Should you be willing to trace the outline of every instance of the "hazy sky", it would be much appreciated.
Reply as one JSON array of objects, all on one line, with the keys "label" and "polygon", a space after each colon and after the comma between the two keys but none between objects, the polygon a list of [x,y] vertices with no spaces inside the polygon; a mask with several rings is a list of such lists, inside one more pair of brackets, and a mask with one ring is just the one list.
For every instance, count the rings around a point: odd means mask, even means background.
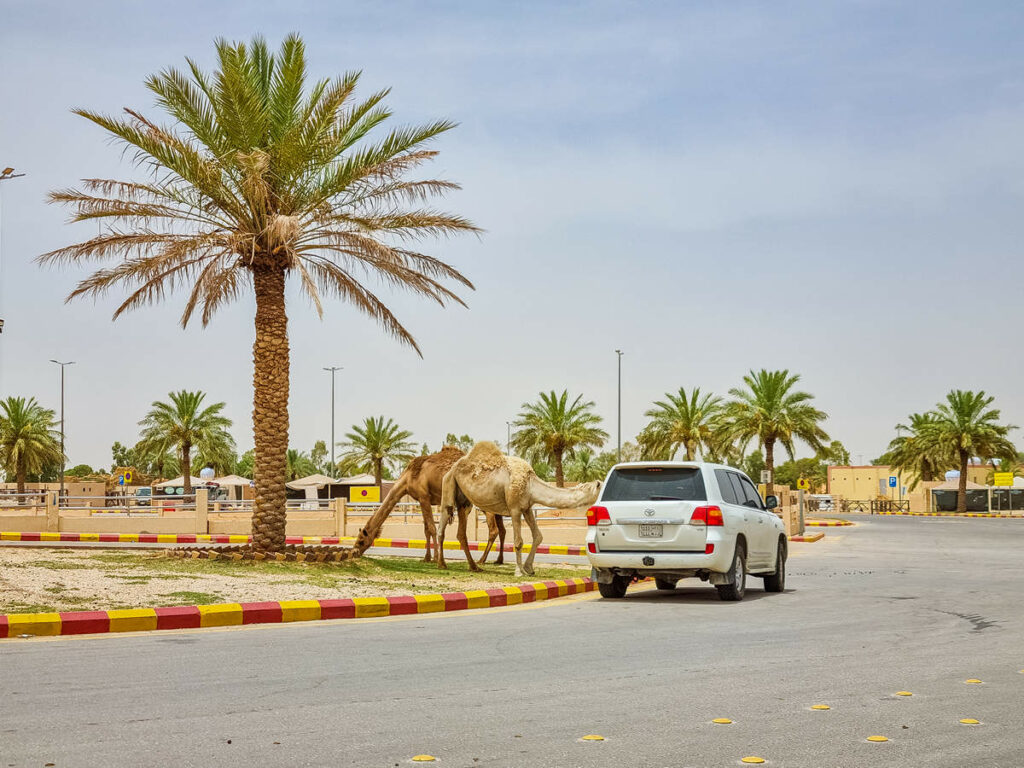
[{"label": "hazy sky", "polygon": [[488,230],[483,237],[428,244],[428,252],[452,261],[476,283],[468,308],[440,309],[404,295],[385,294],[423,347],[423,360],[342,304],[329,304],[323,322],[295,293],[291,302],[292,445],[304,449],[329,436],[329,375],[320,368],[338,364],[338,434],[367,415],[387,414],[435,448],[448,431],[504,441],[505,422],[541,390],[568,388],[595,401],[615,445],[616,348],[623,348],[623,439],[633,439],[652,400],[684,384],[725,393],[749,368],[788,367],[831,416],[826,429],[866,461],[882,451],[905,414],[929,408],[952,387],[987,389],[1012,423],[1024,424],[1019,312],[1024,214],[1024,4],[992,2],[532,2],[26,2],[0,1],[0,162],[29,174],[3,184],[0,394],[34,395],[50,408],[59,406],[59,374],[49,358],[78,361],[68,371],[67,417],[69,462],[108,466],[112,441],[133,442],[147,405],[175,388],[200,388],[228,404],[240,450],[250,447],[252,304],[244,301],[223,312],[208,329],[177,327],[183,298],[110,322],[117,300],[62,302],[84,271],[43,270],[31,262],[37,254],[92,235],[90,225],[66,225],[66,211],[44,204],[45,192],[94,176],[128,176],[131,168],[98,128],[69,112],[74,105],[111,112],[126,106],[157,114],[143,78],[190,55],[210,67],[214,38],[247,39],[260,32],[276,46],[289,30],[303,34],[315,76],[363,70],[363,93],[388,85],[398,123],[451,117],[462,125],[443,139],[432,172],[464,184],[445,205]]}]

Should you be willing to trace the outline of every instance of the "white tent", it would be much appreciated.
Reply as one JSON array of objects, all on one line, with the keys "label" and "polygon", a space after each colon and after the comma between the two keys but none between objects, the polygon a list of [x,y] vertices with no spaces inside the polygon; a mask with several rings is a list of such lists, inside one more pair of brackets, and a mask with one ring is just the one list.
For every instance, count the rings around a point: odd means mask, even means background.
[{"label": "white tent", "polygon": [[317,489],[323,488],[325,486],[338,484],[338,481],[334,479],[321,474],[314,474],[305,477],[299,478],[293,481],[286,483],[287,487],[293,490],[303,490],[310,487]]},{"label": "white tent", "polygon": [[[184,486],[185,483],[183,475],[179,477],[156,484],[154,487],[160,488]],[[191,479],[191,484],[193,487],[206,485],[206,481],[200,478],[192,476]]]},{"label": "white tent", "polygon": [[349,477],[343,478],[337,481],[337,484],[349,486],[371,486],[376,484],[374,474],[365,473]]},{"label": "white tent", "polygon": [[228,475],[220,478],[216,478],[212,481],[221,487],[232,487],[249,486],[253,481],[247,478],[236,475]]}]

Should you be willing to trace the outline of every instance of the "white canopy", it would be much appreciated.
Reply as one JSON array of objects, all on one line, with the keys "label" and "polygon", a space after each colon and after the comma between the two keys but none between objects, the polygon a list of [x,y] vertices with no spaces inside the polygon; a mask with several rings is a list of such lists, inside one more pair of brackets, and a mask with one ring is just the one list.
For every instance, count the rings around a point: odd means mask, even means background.
[{"label": "white canopy", "polygon": [[301,490],[310,487],[321,488],[327,485],[331,485],[338,484],[338,481],[334,479],[321,474],[313,474],[308,476],[286,483],[287,487],[293,490]]},{"label": "white canopy", "polygon": [[376,485],[374,474],[364,473],[361,474],[341,479],[337,481],[337,484],[351,486]]},{"label": "white canopy", "polygon": [[[155,487],[159,488],[184,486],[184,476],[179,476],[179,477],[156,484]],[[206,481],[200,478],[192,476],[191,479],[191,484],[194,486],[202,486],[206,485]]]},{"label": "white canopy", "polygon": [[213,482],[222,487],[229,487],[248,486],[253,482],[248,478],[243,477],[236,475],[230,475],[218,478],[215,478]]}]

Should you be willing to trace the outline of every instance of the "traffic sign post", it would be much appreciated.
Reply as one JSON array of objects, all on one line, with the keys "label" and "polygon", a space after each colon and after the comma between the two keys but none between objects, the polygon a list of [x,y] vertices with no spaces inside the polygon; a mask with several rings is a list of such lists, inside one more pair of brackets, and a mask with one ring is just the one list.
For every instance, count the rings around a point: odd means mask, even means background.
[{"label": "traffic sign post", "polygon": [[806,478],[799,478],[797,482],[797,487],[799,490],[808,491],[810,488],[810,481]]}]

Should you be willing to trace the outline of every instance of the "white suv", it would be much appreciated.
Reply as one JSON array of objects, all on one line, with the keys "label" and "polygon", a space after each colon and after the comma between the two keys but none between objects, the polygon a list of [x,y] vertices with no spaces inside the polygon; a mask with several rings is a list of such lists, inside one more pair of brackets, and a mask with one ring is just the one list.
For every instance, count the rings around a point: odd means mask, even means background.
[{"label": "white suv", "polygon": [[727,466],[698,462],[641,462],[616,465],[610,472],[595,505],[588,510],[587,550],[602,597],[622,598],[634,577],[654,577],[659,589],[672,590],[680,578],[698,577],[715,585],[722,600],[742,600],[747,574],[763,577],[765,592],[784,591],[787,542],[783,521],[772,511],[778,500],[770,495],[764,504],[755,486],[743,472]]}]

